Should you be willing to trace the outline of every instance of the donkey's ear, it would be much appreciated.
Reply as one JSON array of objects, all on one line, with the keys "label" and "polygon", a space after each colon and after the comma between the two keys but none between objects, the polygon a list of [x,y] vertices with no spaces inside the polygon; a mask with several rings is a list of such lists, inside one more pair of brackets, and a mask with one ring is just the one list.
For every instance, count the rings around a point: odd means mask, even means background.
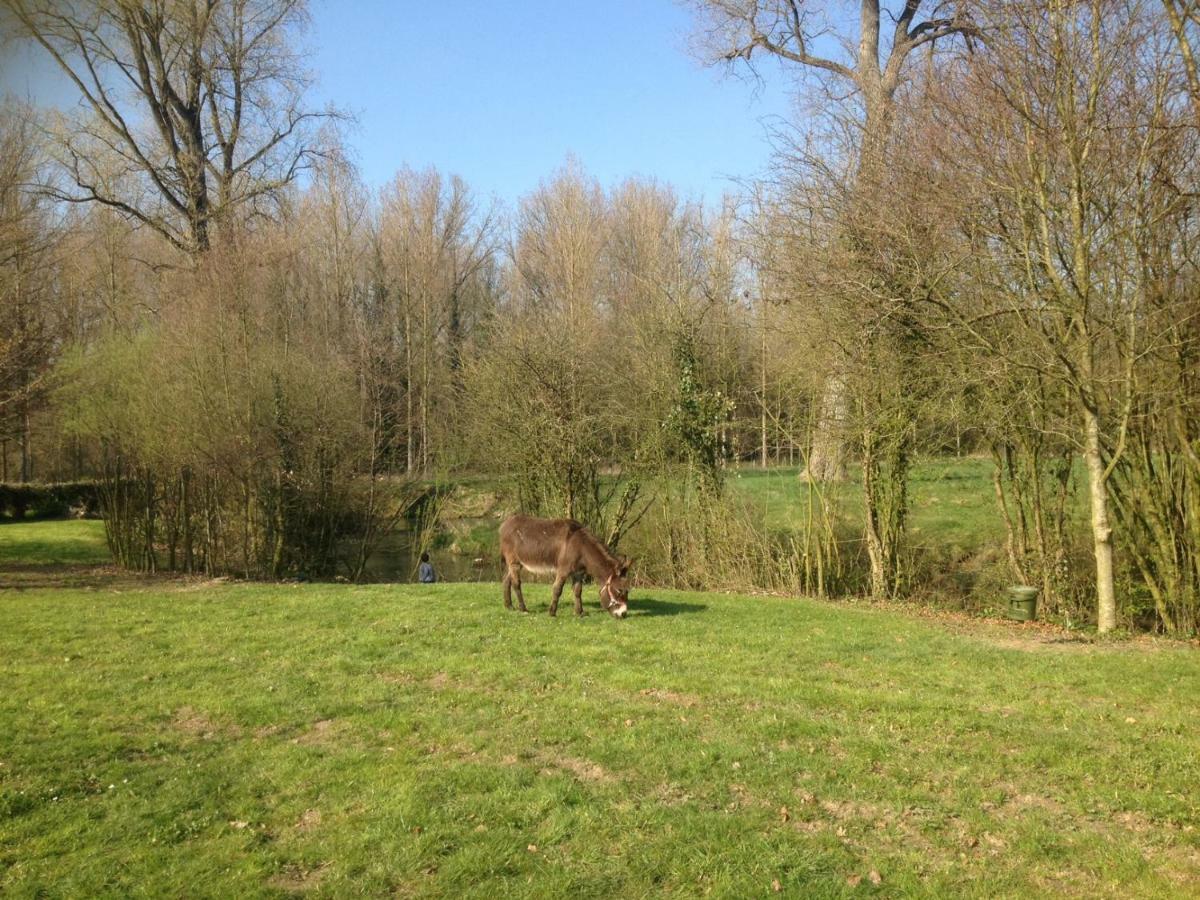
[{"label": "donkey's ear", "polygon": [[622,578],[626,577],[632,564],[632,560],[628,557],[623,556],[619,561],[619,574]]}]

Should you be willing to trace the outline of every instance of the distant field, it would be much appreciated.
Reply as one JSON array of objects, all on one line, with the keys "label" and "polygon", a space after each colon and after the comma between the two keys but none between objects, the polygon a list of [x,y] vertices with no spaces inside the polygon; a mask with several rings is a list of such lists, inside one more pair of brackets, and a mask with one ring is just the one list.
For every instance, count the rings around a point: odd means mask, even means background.
[{"label": "distant field", "polygon": [[[969,550],[1004,541],[1003,523],[997,511],[991,481],[992,463],[984,458],[925,460],[915,465],[910,480],[910,540],[918,545],[955,547]],[[741,498],[762,514],[762,521],[769,530],[801,530],[806,527],[805,512],[810,487],[799,478],[800,468],[784,466],[735,466],[727,471],[726,486],[731,496]],[[819,487],[828,494],[845,521],[860,529],[863,516],[862,491],[855,471],[851,470],[844,482]],[[476,476],[455,481],[460,492],[456,506],[471,508],[491,508],[479,499],[494,496],[498,488],[497,479]]]},{"label": "distant field", "polygon": [[[971,548],[990,542],[1002,542],[1004,537],[1003,524],[997,511],[991,483],[991,462],[983,459],[964,458],[940,461],[926,461],[915,465],[910,482],[910,538],[917,544],[955,545]],[[767,528],[803,529],[808,487],[799,477],[799,469],[790,467],[757,468],[746,467],[732,470],[729,480],[730,489],[762,509]],[[853,471],[846,482],[822,487],[851,522],[860,523],[863,517],[862,490]]]},{"label": "distant field", "polygon": [[103,522],[98,520],[47,520],[18,523],[0,522],[0,569],[6,565],[94,564],[103,565],[112,561],[106,542]]},{"label": "distant field", "polygon": [[[602,616],[590,587],[586,619],[545,617],[546,589],[531,585],[533,616],[504,612],[496,585],[266,585],[126,579],[83,568],[74,588],[53,588],[62,572],[25,566],[21,590],[0,590],[0,894],[15,896],[382,896],[770,896],[880,895],[1186,897],[1200,892],[1200,731],[1194,726],[1200,655],[1187,645],[1147,641],[1096,643],[1056,630],[786,599],[636,590],[629,621]],[[0,526],[0,584],[18,546],[55,559],[32,525]]]}]

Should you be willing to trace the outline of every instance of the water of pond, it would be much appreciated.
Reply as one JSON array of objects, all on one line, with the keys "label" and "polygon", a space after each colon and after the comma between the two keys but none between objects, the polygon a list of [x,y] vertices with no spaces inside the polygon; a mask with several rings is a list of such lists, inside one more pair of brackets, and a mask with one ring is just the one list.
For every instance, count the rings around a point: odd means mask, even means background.
[{"label": "water of pond", "polygon": [[[418,562],[416,534],[408,529],[398,529],[382,541],[367,560],[363,581],[371,582],[415,582]],[[430,554],[439,581],[469,582],[500,581],[500,565],[496,552],[454,552],[441,545],[448,542],[439,541]]]}]

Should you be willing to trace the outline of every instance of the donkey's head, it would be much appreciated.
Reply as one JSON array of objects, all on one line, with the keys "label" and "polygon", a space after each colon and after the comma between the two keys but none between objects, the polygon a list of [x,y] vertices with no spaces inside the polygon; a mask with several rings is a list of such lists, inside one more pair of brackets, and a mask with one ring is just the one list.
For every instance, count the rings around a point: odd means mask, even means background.
[{"label": "donkey's head", "polygon": [[629,569],[632,562],[626,557],[622,557],[616,563],[612,571],[607,578],[601,585],[600,596],[602,607],[615,617],[624,618],[628,611]]}]

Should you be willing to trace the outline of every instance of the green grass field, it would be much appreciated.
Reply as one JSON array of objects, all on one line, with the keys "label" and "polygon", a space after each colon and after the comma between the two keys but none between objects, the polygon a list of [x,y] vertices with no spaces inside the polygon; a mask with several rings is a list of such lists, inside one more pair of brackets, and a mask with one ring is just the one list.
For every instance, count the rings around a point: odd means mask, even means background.
[{"label": "green grass field", "polygon": [[51,520],[14,523],[0,522],[0,567],[62,565],[105,565],[112,560],[105,541],[103,522],[98,520],[84,520],[62,521]]},{"label": "green grass field", "polygon": [[769,896],[940,895],[1195,896],[1200,887],[1200,738],[1195,719],[1200,657],[1189,645],[1147,641],[1097,643],[1056,630],[789,599],[636,590],[630,619],[619,623],[600,613],[590,587],[586,619],[545,617],[546,588],[531,586],[532,616],[505,612],[496,585],[262,585],[120,578],[84,566],[64,581],[64,566],[12,566],[16,549],[61,564],[52,547],[93,564],[103,545],[89,522],[0,526],[0,623],[0,894],[8,896],[572,896]]},{"label": "green grass field", "polygon": [[[909,538],[916,545],[975,549],[988,543],[1001,543],[1004,538],[1003,523],[997,511],[990,481],[992,463],[987,459],[965,458],[924,461],[914,466],[910,481],[911,501]],[[743,467],[730,471],[728,483],[733,494],[743,497],[761,510],[767,529],[804,529],[807,484],[798,477],[800,469],[791,467]],[[862,487],[852,479],[841,483],[823,486],[849,521],[857,526],[863,519]]]}]

